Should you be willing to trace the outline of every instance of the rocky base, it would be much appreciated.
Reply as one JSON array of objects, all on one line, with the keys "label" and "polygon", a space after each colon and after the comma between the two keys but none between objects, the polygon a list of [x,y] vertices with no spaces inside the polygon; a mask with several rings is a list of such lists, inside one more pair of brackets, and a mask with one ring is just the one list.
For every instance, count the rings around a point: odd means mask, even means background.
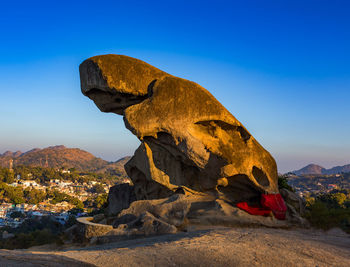
[{"label": "rocky base", "polygon": [[[128,202],[129,196],[123,203],[124,209],[118,212],[116,216],[110,216],[107,214],[115,214],[110,207],[106,215],[102,214],[97,215],[92,218],[79,218],[77,226],[71,230],[74,241],[96,243],[105,243],[135,238],[145,236],[151,236],[165,234],[173,234],[179,232],[186,232],[192,225],[203,226],[216,226],[245,227],[249,226],[256,227],[289,228],[293,226],[304,227],[308,227],[308,222],[299,215],[303,207],[303,204],[298,196],[292,192],[285,190],[281,190],[285,197],[288,208],[286,220],[277,220],[273,215],[265,217],[261,216],[251,215],[224,200],[207,195],[193,195],[175,194],[167,198],[151,200],[143,200]],[[110,206],[117,206],[110,202]],[[114,189],[111,193],[119,191]],[[122,185],[124,189],[127,185]]]}]

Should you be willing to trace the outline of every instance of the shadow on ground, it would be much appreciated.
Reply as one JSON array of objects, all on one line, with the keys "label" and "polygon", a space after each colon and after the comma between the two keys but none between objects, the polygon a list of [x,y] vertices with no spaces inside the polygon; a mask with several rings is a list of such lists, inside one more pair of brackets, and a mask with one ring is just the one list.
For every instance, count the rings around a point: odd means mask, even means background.
[{"label": "shadow on ground", "polygon": [[[104,250],[120,248],[124,248],[126,247],[132,249],[132,248],[152,246],[156,244],[160,245],[163,243],[167,243],[182,240],[180,239],[200,237],[214,231],[214,229],[206,229],[204,230],[199,230],[187,232],[181,232],[174,234],[170,234],[150,236],[137,236],[129,237],[128,239],[116,240],[109,243],[103,244],[97,244],[93,246],[89,247],[83,247],[79,249],[75,248],[71,250],[83,250],[85,251],[90,250],[90,251],[103,249]],[[68,252],[70,250],[63,250]],[[219,227],[215,229],[220,229]]]},{"label": "shadow on ground", "polygon": [[35,267],[39,266],[60,267],[68,267],[66,266],[75,267],[92,267],[97,265],[95,265],[76,260],[63,256],[50,255],[29,253],[25,253],[22,251],[18,251],[0,250],[0,267]]}]

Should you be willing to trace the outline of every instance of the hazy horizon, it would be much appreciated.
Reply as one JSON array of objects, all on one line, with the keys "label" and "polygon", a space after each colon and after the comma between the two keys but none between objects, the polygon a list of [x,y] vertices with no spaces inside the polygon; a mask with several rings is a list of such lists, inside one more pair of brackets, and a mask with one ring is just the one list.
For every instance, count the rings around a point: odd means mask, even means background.
[{"label": "hazy horizon", "polygon": [[[345,162],[344,164],[340,164],[330,165],[321,164],[318,162],[314,162],[310,161],[310,162],[304,164],[294,168],[295,169],[287,169],[283,170],[279,167],[278,169],[280,173],[285,173],[291,171],[298,170],[310,164],[314,164],[319,165],[327,169],[334,168],[332,167],[342,166],[350,164],[350,162]],[[118,158],[114,158],[113,156],[109,158],[105,157],[102,153],[100,156],[98,152],[94,153],[91,151],[85,150],[90,153],[91,153],[95,156],[107,161],[113,162],[117,161],[122,158],[128,156],[132,156],[137,147],[135,147],[130,154],[121,155],[116,157]],[[80,147],[70,147],[63,144],[54,144],[56,145],[52,145],[45,147],[34,147],[27,150],[10,150],[0,151],[0,155],[8,151],[15,152],[19,151],[23,153],[29,152],[30,150],[37,149],[43,149],[49,147],[59,146],[63,145],[67,148],[76,148],[83,149]]]},{"label": "hazy horizon", "polygon": [[24,152],[36,147],[42,148],[55,145],[80,148],[109,161],[114,161],[124,156],[133,154],[140,142],[126,129],[121,116],[100,112],[91,100],[81,94],[78,68],[80,63],[91,56],[110,53],[127,55],[141,59],[173,75],[194,81],[206,88],[222,103],[275,158],[280,172],[295,170],[313,162],[326,168],[350,164],[350,124],[349,120],[350,78],[350,21],[348,17],[350,3],[346,1],[312,1],[251,1],[255,3],[233,3],[229,1],[216,1],[214,6],[210,1],[179,1],[168,3],[153,1],[129,3],[114,1],[102,1],[97,4],[91,1],[61,1],[57,4],[46,2],[30,2],[2,3],[2,40],[0,44],[0,124],[0,152],[20,150]]}]

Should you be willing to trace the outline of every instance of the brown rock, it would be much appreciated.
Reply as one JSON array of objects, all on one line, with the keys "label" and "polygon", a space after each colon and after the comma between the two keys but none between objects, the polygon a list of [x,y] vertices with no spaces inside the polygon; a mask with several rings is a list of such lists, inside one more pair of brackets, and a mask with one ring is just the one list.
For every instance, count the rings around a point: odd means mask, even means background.
[{"label": "brown rock", "polygon": [[92,99],[102,112],[112,112],[123,115],[126,127],[134,133],[140,140],[141,144],[130,161],[126,164],[125,169],[135,185],[135,191],[137,199],[155,199],[169,196],[180,191],[187,194],[196,194],[203,193],[218,196],[231,202],[247,201],[253,203],[259,200],[261,192],[270,193],[278,193],[276,163],[272,157],[254,138],[237,119],[226,110],[206,89],[193,82],[172,76],[142,61],[125,56],[117,55],[105,55],[94,57],[84,61],[80,66],[81,84],[83,94]]},{"label": "brown rock", "polygon": [[122,230],[126,229],[128,233],[128,235],[151,235],[168,234],[172,234],[177,232],[177,228],[175,226],[171,225],[166,222],[162,220],[157,218],[150,213],[148,212],[143,212],[137,219],[131,222],[126,225],[119,225],[116,230]]},{"label": "brown rock", "polygon": [[107,215],[110,216],[117,215],[120,211],[129,207],[132,202],[136,200],[136,197],[134,191],[134,187],[127,183],[123,183],[125,184],[119,184],[114,186],[110,188],[108,196],[108,200]]},{"label": "brown rock", "polygon": [[177,227],[181,227],[185,222],[186,216],[190,209],[191,203],[192,200],[187,197],[183,195],[174,195],[170,197],[165,199],[149,200],[142,200],[133,202],[128,209],[121,211],[117,217],[113,225],[116,229],[120,224],[129,224],[133,222],[138,220],[146,211],[167,224],[172,225]]},{"label": "brown rock", "polygon": [[310,227],[310,225],[308,221],[304,218],[301,216],[305,215],[305,211],[306,203],[304,199],[299,196],[295,193],[284,188],[283,187],[280,191],[280,192],[286,203],[287,209],[287,220],[296,225],[304,227]]},{"label": "brown rock", "polygon": [[305,201],[302,197],[299,196],[295,193],[284,188],[283,188],[279,190],[281,194],[286,203],[293,207],[297,213],[301,214],[299,215],[304,215],[305,213],[306,202]]},{"label": "brown rock", "polygon": [[75,228],[72,227],[72,231],[73,241],[78,242],[85,242],[90,240],[91,238],[100,236],[105,234],[113,229],[112,225],[107,225],[103,224],[93,223],[93,217],[79,217],[81,218],[77,218],[77,223]]}]

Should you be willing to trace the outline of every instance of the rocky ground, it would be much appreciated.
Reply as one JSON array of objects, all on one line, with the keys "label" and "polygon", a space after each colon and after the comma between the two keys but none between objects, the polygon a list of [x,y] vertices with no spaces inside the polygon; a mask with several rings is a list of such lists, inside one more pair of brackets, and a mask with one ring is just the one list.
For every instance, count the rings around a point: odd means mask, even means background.
[{"label": "rocky ground", "polygon": [[128,266],[350,266],[350,236],[337,229],[327,232],[295,229],[289,230],[262,228],[233,228],[216,227],[209,229],[194,229],[190,232],[131,240],[81,248],[68,248],[61,250],[42,251],[42,249],[20,250],[14,251],[0,250],[0,266],[101,266],[105,267]]}]

